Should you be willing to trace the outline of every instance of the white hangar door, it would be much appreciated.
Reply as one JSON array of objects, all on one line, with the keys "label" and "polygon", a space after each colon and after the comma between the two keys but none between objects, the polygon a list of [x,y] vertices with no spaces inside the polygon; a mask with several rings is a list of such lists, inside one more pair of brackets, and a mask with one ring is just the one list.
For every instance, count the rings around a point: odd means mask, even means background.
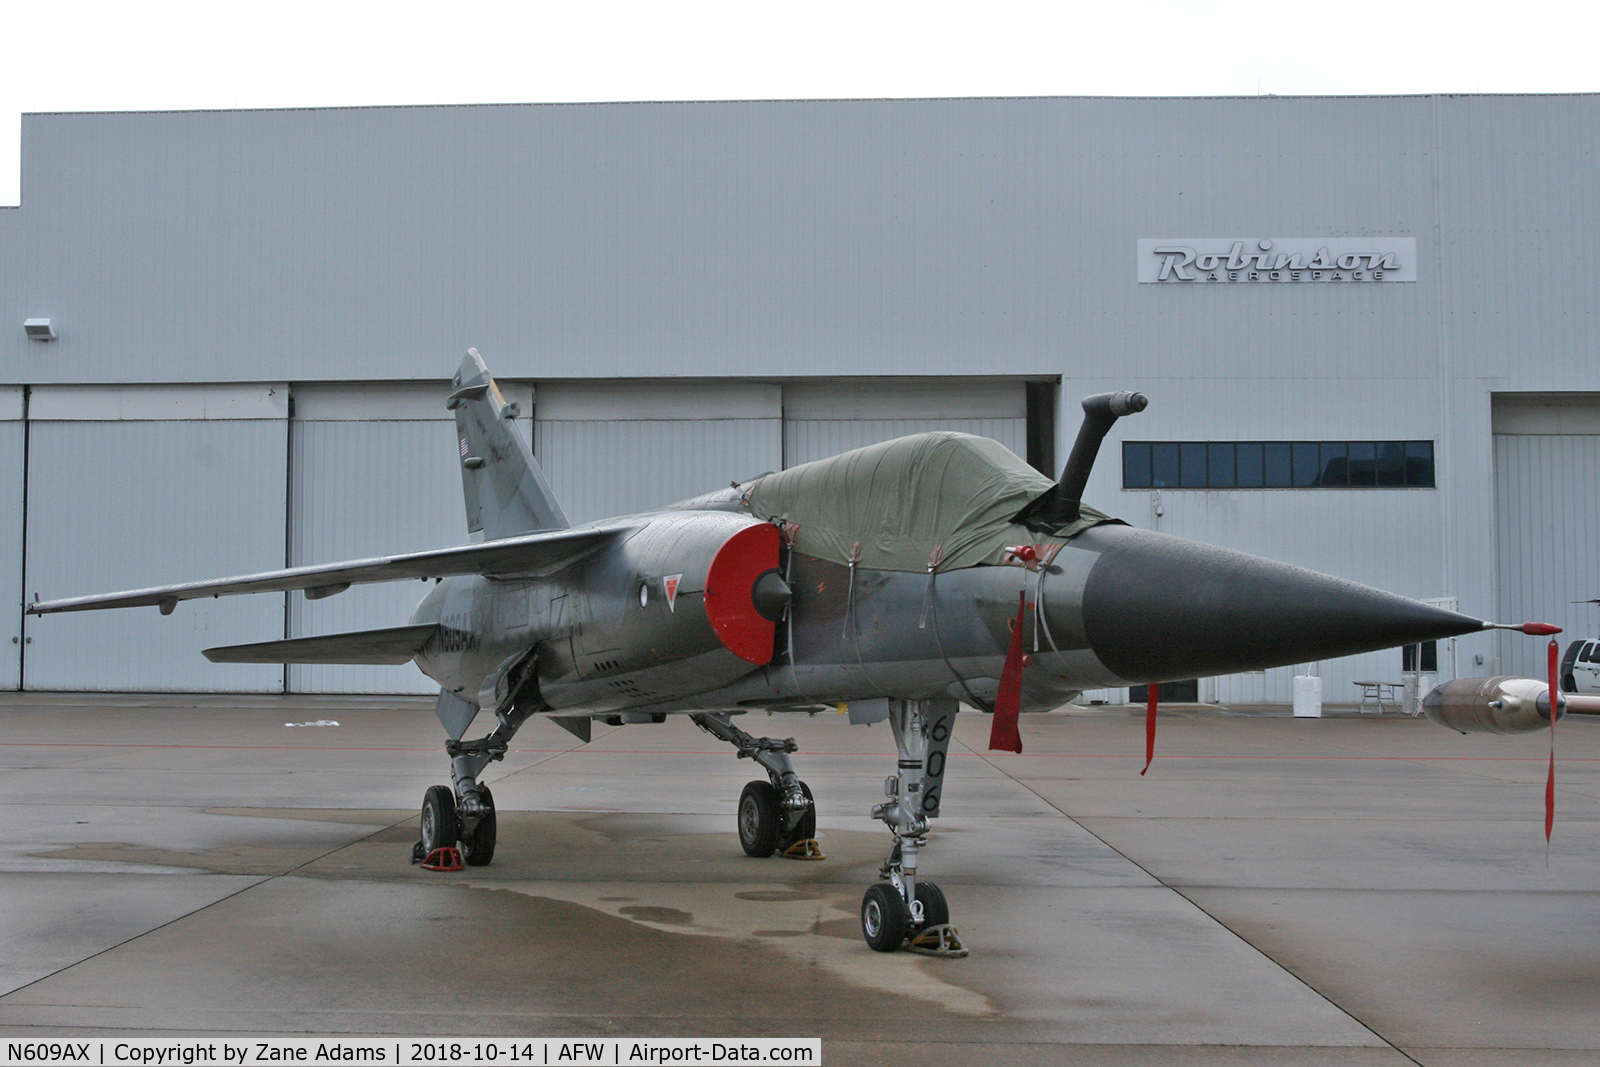
[{"label": "white hangar door", "polygon": [[[275,569],[284,566],[287,388],[281,384],[244,386],[34,387],[29,404],[25,595],[48,599]],[[284,600],[278,593],[183,602],[169,617],[148,608],[70,613],[25,619],[24,687],[35,690],[276,692],[282,689],[282,669],[274,665],[211,664],[200,653],[205,647],[276,639],[284,633]]]},{"label": "white hangar door", "polygon": [[709,492],[782,467],[782,390],[777,384],[726,382],[541,383],[535,396],[536,454],[564,511],[574,524],[646,510]]},{"label": "white hangar door", "polygon": [[[1600,597],[1600,397],[1496,397],[1493,404],[1497,553],[1497,617],[1509,621],[1547,621],[1565,627],[1559,638],[1563,652],[1570,639],[1600,634],[1600,606],[1571,602]],[[1497,646],[1501,673],[1540,678],[1546,676],[1545,643],[1521,635],[1500,633]]]},{"label": "white hangar door", "polygon": [[0,626],[0,689],[15,690],[21,687],[22,646],[24,485],[25,425],[23,421],[23,389],[19,386],[0,386],[0,599],[6,606],[4,621]]},{"label": "white hangar door", "polygon": [[957,431],[995,439],[1019,456],[1027,458],[1027,386],[1022,381],[986,379],[869,379],[854,381],[803,382],[784,385],[784,466],[790,467],[882,441],[916,433],[938,430]]},{"label": "white hangar door", "polygon": [[[291,436],[289,550],[291,565],[305,565],[450,546],[468,542],[453,417],[444,407],[448,389],[441,383],[382,385],[295,386]],[[432,584],[409,581],[355,586],[331,597],[310,602],[300,593],[289,594],[289,633],[296,637],[403,626]],[[303,693],[436,693],[439,687],[412,665],[289,665],[288,690]],[[509,399],[517,399],[518,391],[503,384]]]}]

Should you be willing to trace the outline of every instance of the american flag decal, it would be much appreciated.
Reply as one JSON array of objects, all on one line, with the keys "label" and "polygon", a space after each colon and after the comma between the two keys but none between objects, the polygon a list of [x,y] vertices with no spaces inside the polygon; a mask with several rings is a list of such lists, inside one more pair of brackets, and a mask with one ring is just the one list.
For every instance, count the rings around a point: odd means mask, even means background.
[{"label": "american flag decal", "polygon": [[467,457],[469,451],[468,440],[466,437],[460,437],[460,455],[463,459]]}]

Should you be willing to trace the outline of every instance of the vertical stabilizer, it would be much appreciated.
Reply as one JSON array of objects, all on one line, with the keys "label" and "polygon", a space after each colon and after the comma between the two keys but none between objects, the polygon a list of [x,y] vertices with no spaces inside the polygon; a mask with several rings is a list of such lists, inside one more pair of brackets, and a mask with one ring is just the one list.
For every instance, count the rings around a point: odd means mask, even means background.
[{"label": "vertical stabilizer", "polygon": [[506,402],[476,349],[469,349],[454,379],[448,405],[455,413],[468,530],[490,540],[538,531],[568,528],[569,524],[529,446],[514,425],[518,406]]}]

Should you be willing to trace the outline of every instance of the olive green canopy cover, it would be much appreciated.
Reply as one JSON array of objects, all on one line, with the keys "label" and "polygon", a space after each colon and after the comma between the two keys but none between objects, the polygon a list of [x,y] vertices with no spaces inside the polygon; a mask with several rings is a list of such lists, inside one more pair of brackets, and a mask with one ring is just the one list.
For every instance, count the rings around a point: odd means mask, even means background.
[{"label": "olive green canopy cover", "polygon": [[[1010,521],[1021,508],[1055,484],[997,442],[983,437],[953,432],[936,432],[906,436],[761,477],[748,492],[748,505],[755,516],[799,525],[794,547],[808,555],[848,564],[859,543],[858,566],[887,570],[924,572],[939,551],[939,571],[1002,562],[1008,546],[1040,543],[1042,536]],[[1085,506],[1079,519],[1044,541],[1065,541],[1107,517]]]}]

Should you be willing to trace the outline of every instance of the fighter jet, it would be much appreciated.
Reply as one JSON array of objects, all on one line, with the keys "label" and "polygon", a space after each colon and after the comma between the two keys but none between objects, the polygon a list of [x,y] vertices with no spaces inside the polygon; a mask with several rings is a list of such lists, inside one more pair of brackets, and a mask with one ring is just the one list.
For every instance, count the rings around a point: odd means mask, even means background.
[{"label": "fighter jet", "polygon": [[[963,954],[943,892],[919,874],[919,856],[939,807],[952,721],[962,705],[993,715],[991,747],[1021,751],[1017,712],[1058,708],[1084,691],[1248,671],[1405,645],[1480,630],[1483,621],[1309,570],[1127,526],[1080,501],[1101,441],[1118,418],[1146,408],[1140,393],[1101,394],[1084,400],[1085,419],[1060,481],[1052,482],[993,440],[957,433],[920,433],[752,479],[660,509],[571,528],[479,353],[469,349],[451,383],[468,528],[483,540],[458,547],[30,604],[33,614],[150,605],[167,614],[185,599],[297,589],[315,600],[370,581],[436,580],[405,627],[206,649],[213,662],[415,664],[441,686],[436,711],[445,732],[452,782],[425,790],[418,857],[485,866],[496,852],[496,810],[482,775],[530,717],[547,717],[587,742],[592,720],[640,724],[682,713],[767,771],[744,788],[735,815],[739,842],[749,856],[816,855],[814,798],[793,767],[794,740],[752,736],[735,724],[741,714],[844,708],[854,723],[888,720],[899,757],[874,813],[892,835],[879,880],[864,892],[862,934],[872,949]],[[485,736],[464,740],[472,721],[486,711],[496,724]]]}]

